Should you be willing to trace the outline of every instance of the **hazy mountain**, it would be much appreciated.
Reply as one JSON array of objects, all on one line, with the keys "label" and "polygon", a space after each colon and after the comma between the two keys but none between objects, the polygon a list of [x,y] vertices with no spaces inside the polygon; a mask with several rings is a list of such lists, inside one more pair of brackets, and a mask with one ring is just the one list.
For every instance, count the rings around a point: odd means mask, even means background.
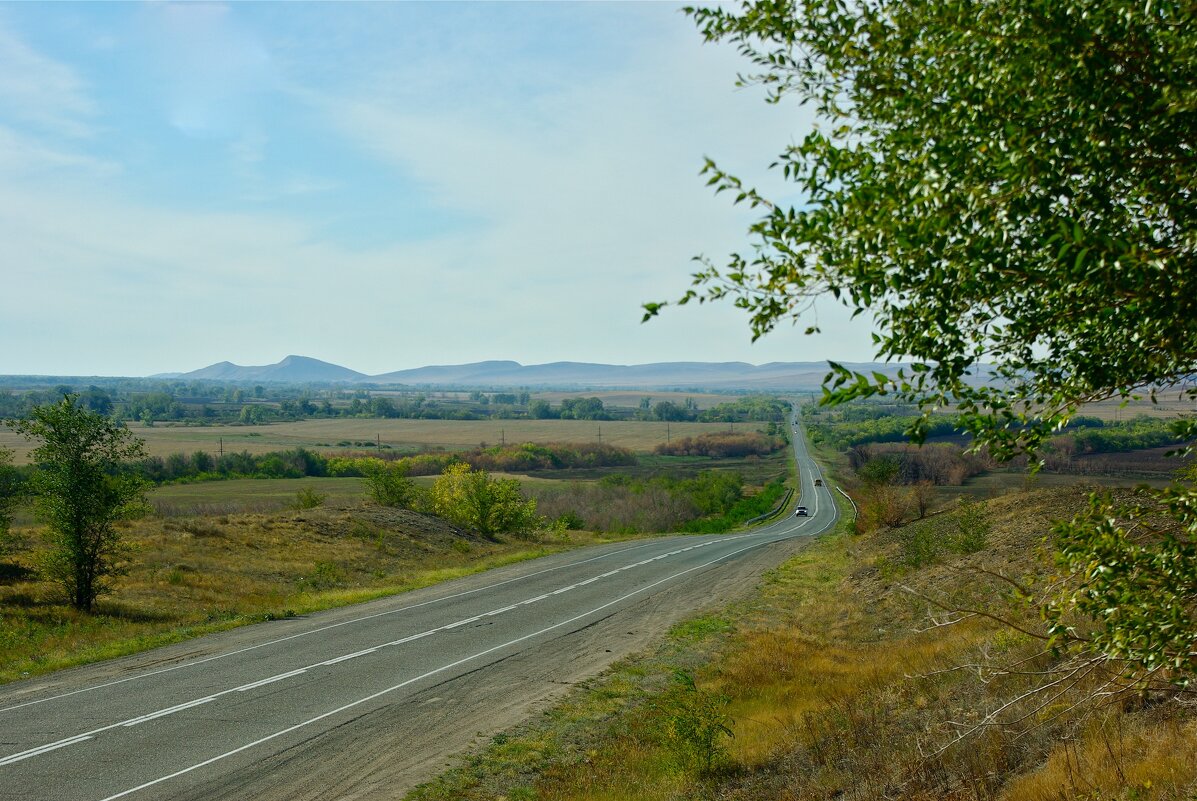
[{"label": "hazy mountain", "polygon": [[[523,365],[514,361],[499,360],[457,365],[436,365],[369,376],[343,367],[307,357],[289,356],[277,364],[262,366],[239,366],[226,361],[191,372],[170,375],[177,378],[238,382],[312,382],[390,384],[408,386],[490,388],[524,387],[570,389],[654,389],[677,388],[741,389],[766,391],[815,390],[829,370],[825,362],[779,362],[757,365],[741,362],[672,362],[629,365],[616,365],[576,362],[557,362],[535,365]],[[868,372],[876,371],[891,375],[901,366],[869,363],[848,363],[847,367]]]},{"label": "hazy mountain", "polygon": [[242,366],[226,361],[190,372],[179,374],[178,378],[189,380],[208,380],[238,382],[278,382],[297,383],[320,382],[357,382],[368,380],[368,376],[344,367],[308,357],[290,355],[276,364],[260,366]]},{"label": "hazy mountain", "polygon": [[492,361],[462,365],[425,367],[374,376],[372,380],[378,383],[398,383],[415,386],[426,385],[564,387],[589,387],[596,388],[643,387],[647,388],[680,387],[734,388],[759,386],[780,387],[800,387],[817,386],[827,371],[827,363],[775,363],[759,366],[741,362],[712,363],[704,362],[679,362],[632,365],[614,365],[572,362],[558,362],[527,366],[508,361]]}]

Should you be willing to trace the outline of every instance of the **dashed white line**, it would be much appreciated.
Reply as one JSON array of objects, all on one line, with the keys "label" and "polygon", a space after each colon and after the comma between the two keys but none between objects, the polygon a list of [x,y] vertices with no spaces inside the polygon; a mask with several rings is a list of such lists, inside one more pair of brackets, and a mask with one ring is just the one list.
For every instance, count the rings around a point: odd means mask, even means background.
[{"label": "dashed white line", "polygon": [[[216,693],[210,696],[190,701],[78,735],[21,752],[0,759],[0,767],[90,739],[99,733],[121,726],[133,726],[210,702],[223,695],[233,692],[244,692],[305,673],[313,667],[333,665],[375,652],[382,648],[410,642],[443,631],[447,631],[476,621],[486,617],[504,613],[517,607],[537,602],[546,598],[585,586],[624,571],[719,542],[725,542],[732,538],[717,539],[694,544],[627,565],[591,578],[524,601],[412,635],[384,644],[345,655]],[[423,606],[478,592],[563,568],[576,566],[634,549],[627,548],[582,561],[558,566],[476,589],[424,602],[339,623],[197,661],[129,678],[15,706],[0,710],[2,712],[92,690],[186,667],[252,650],[310,634]],[[808,520],[788,529],[779,538],[755,543],[731,552],[706,563],[666,577],[574,618],[479,653],[383,691],[379,694],[384,694],[423,678],[437,673],[496,650],[559,627],[672,579],[700,568],[705,567],[749,549],[785,539],[785,535],[803,527]],[[276,734],[184,771],[188,771],[280,735],[376,697],[374,695]],[[735,536],[735,539],[752,536],[759,536],[762,532]],[[633,548],[647,547],[656,543],[647,543]],[[121,797],[131,791],[110,798]]]},{"label": "dashed white line", "polygon": [[223,653],[152,671],[59,694],[0,708],[2,713],[134,681],[199,665],[344,626],[451,600],[485,591],[547,573],[589,563],[630,551],[652,546],[657,542],[648,542],[615,550],[587,559],[555,566],[469,590],[394,609],[347,620]]},{"label": "dashed white line", "polygon": [[227,758],[388,694],[422,680],[503,649],[573,623],[644,592],[658,585],[724,560],[744,551],[785,539],[781,538],[754,543],[716,558],[707,562],[670,575],[571,618],[492,647],[434,669],[329,711],[190,766],[107,797],[100,801],[114,801],[202,768]]},{"label": "dashed white line", "polygon": [[130,727],[138,725],[145,722],[157,719],[188,709],[208,703],[216,699],[216,695],[194,700],[167,708],[123,722],[121,725],[125,727]]}]

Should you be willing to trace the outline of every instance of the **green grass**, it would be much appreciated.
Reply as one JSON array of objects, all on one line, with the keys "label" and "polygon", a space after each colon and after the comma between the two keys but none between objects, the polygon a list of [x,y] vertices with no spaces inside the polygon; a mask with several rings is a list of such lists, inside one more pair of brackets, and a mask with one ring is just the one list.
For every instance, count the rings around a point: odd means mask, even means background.
[{"label": "green grass", "polygon": [[309,477],[297,479],[241,479],[168,485],[152,489],[147,496],[152,506],[163,516],[177,516],[276,511],[292,507],[300,490],[310,490],[326,496],[325,505],[343,507],[360,502],[365,496],[365,481],[358,478],[323,478]]},{"label": "green grass", "polygon": [[705,470],[717,469],[739,472],[748,485],[763,485],[780,476],[789,475],[791,464],[788,447],[768,456],[718,459],[707,457],[677,456],[667,456],[652,454],[639,454],[638,465],[556,471],[538,471],[530,473],[532,477],[553,480],[597,480],[607,476],[621,474],[639,478],[649,478],[663,474],[678,478],[692,477]]}]

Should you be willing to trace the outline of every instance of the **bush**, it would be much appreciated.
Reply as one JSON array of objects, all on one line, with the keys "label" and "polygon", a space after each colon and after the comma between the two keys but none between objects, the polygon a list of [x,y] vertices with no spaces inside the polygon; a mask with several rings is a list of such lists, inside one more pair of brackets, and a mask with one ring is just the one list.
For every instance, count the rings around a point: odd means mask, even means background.
[{"label": "bush", "polygon": [[726,756],[725,737],[734,737],[731,718],[725,712],[730,699],[726,696],[699,689],[691,675],[679,669],[674,673],[672,685],[653,705],[658,714],[657,729],[660,742],[673,756],[683,770],[696,770],[701,773],[710,773],[719,761]]},{"label": "bush", "polygon": [[325,494],[321,494],[310,488],[304,488],[297,491],[295,505],[297,509],[309,509],[316,508],[323,505],[327,497]]},{"label": "bush", "polygon": [[370,496],[378,505],[400,508],[412,508],[417,496],[417,489],[413,481],[407,477],[408,466],[401,462],[384,462],[380,460],[371,460],[375,463],[367,470],[365,474]]}]

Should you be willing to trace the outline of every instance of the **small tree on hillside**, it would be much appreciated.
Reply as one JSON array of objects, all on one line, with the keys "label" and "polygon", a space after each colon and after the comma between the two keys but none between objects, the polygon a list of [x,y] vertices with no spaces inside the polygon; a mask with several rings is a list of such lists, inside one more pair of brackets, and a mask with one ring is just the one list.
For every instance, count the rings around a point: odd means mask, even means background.
[{"label": "small tree on hillside", "polygon": [[110,418],[80,406],[75,395],[65,395],[61,403],[33,408],[29,419],[7,421],[17,432],[42,442],[31,454],[37,467],[30,481],[37,515],[48,526],[51,546],[42,566],[49,578],[62,586],[75,608],[90,612],[98,595],[109,590],[108,578],[122,573],[124,547],[114,523],[138,514],[144,507],[143,479],[119,472],[123,462],[145,456],[143,442]]},{"label": "small tree on hillside", "polygon": [[16,504],[19,492],[18,481],[16,472],[12,467],[12,451],[0,447],[0,556],[4,556],[11,547],[10,535],[13,509]]},{"label": "small tree on hillside", "polygon": [[524,498],[520,490],[519,482],[513,479],[493,479],[486,471],[472,470],[469,464],[459,463],[448,467],[432,486],[429,498],[431,507],[436,514],[454,523],[474,529],[490,538],[500,532],[523,533],[534,529],[539,522],[535,500]]},{"label": "small tree on hillside", "polygon": [[370,463],[370,467],[366,469],[365,476],[371,498],[379,505],[402,508],[411,508],[417,496],[417,489],[413,481],[409,478],[407,465],[399,462],[387,462],[376,460]]}]

